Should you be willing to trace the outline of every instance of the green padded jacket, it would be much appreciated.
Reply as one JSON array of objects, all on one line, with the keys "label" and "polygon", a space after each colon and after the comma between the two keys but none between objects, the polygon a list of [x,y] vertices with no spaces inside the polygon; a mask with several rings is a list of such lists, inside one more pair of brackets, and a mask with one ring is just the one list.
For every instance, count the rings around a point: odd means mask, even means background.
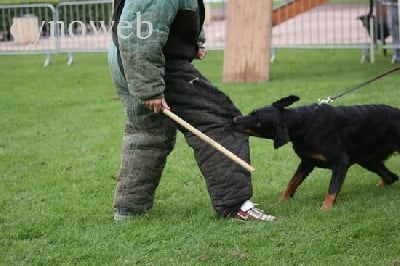
[{"label": "green padded jacket", "polygon": [[202,0],[115,0],[113,18],[114,22],[113,31],[113,40],[118,49],[118,60],[120,68],[128,83],[130,93],[141,100],[145,100],[159,97],[163,95],[165,84],[164,78],[165,74],[165,60],[185,60],[192,61],[196,55],[199,48],[199,39],[203,42],[202,26],[204,19],[204,5]]}]

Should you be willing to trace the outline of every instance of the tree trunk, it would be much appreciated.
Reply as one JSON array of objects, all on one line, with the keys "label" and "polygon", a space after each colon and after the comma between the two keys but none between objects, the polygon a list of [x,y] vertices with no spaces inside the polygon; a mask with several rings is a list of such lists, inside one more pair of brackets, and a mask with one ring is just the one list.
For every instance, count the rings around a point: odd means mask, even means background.
[{"label": "tree trunk", "polygon": [[226,33],[224,57],[224,67],[223,76],[224,82],[264,82],[269,80],[270,49],[271,47],[272,23],[272,0],[229,0],[228,5],[227,29]]}]

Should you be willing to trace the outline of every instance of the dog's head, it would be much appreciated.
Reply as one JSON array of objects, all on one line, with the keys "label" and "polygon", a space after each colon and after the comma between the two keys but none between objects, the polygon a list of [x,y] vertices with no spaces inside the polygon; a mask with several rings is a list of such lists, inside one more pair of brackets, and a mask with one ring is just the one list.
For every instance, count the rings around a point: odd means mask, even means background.
[{"label": "dog's head", "polygon": [[368,30],[369,33],[370,30],[370,18],[372,17],[374,19],[376,18],[372,15],[365,14],[367,15],[362,15],[357,18],[361,21],[361,22],[364,28]]},{"label": "dog's head", "polygon": [[275,102],[271,105],[260,108],[253,111],[249,114],[244,116],[238,116],[233,119],[233,128],[237,131],[253,136],[270,139],[274,139],[274,148],[277,149],[285,144],[290,141],[288,129],[286,125],[282,119],[282,114],[285,108],[289,106],[300,99],[298,96],[292,95],[281,99]]},{"label": "dog's head", "polygon": [[363,26],[367,31],[369,35],[371,34],[370,30],[371,20],[372,18],[372,24],[374,28],[374,34],[373,39],[374,41],[379,40],[385,41],[386,38],[390,36],[390,32],[388,23],[384,21],[380,21],[380,20],[376,18],[376,16],[368,14],[366,14],[358,17],[358,18],[361,22]]}]

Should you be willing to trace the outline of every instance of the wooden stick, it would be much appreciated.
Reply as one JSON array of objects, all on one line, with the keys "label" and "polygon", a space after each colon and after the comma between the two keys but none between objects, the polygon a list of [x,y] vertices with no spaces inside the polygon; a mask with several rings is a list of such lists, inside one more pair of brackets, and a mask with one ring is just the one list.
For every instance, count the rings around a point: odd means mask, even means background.
[{"label": "wooden stick", "polygon": [[176,122],[188,130],[192,133],[197,136],[203,140],[232,160],[250,172],[254,171],[256,169],[249,164],[237,156],[209,137],[200,131],[198,130],[175,114],[168,109],[162,109],[163,113]]}]

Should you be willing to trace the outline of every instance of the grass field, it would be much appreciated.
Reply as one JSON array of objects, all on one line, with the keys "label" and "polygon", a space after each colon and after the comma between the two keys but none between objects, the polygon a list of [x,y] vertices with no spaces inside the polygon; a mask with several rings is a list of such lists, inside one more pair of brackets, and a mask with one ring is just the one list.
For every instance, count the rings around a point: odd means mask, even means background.
[{"label": "grass field", "polygon": [[[378,177],[356,166],[350,169],[336,206],[329,213],[322,213],[319,209],[327,189],[330,171],[319,169],[313,172],[300,188],[294,198],[282,204],[277,201],[299,162],[289,144],[275,151],[268,140],[251,139],[252,164],[256,169],[253,175],[254,199],[266,211],[280,217],[277,223],[246,223],[216,218],[210,204],[204,181],[194,161],[192,153],[180,134],[175,149],[170,156],[151,211],[127,222],[115,223],[112,218],[112,202],[115,183],[113,176],[118,169],[124,116],[110,79],[105,54],[75,54],[75,64],[67,68],[65,55],[53,56],[53,63],[47,68],[42,68],[44,56],[0,56],[0,265],[400,265],[400,221],[400,183],[380,188],[375,187]],[[278,50],[276,62],[271,65],[271,80],[263,84],[225,84],[221,83],[222,53],[213,51],[204,62],[195,62],[201,71],[230,96],[244,113],[289,94],[298,94],[302,99],[297,105],[309,104],[362,82],[394,66],[379,54],[375,64],[359,64],[361,51]],[[383,103],[400,106],[399,72],[389,76],[339,99],[334,105]],[[393,156],[387,166],[400,174],[400,156]]]}]

